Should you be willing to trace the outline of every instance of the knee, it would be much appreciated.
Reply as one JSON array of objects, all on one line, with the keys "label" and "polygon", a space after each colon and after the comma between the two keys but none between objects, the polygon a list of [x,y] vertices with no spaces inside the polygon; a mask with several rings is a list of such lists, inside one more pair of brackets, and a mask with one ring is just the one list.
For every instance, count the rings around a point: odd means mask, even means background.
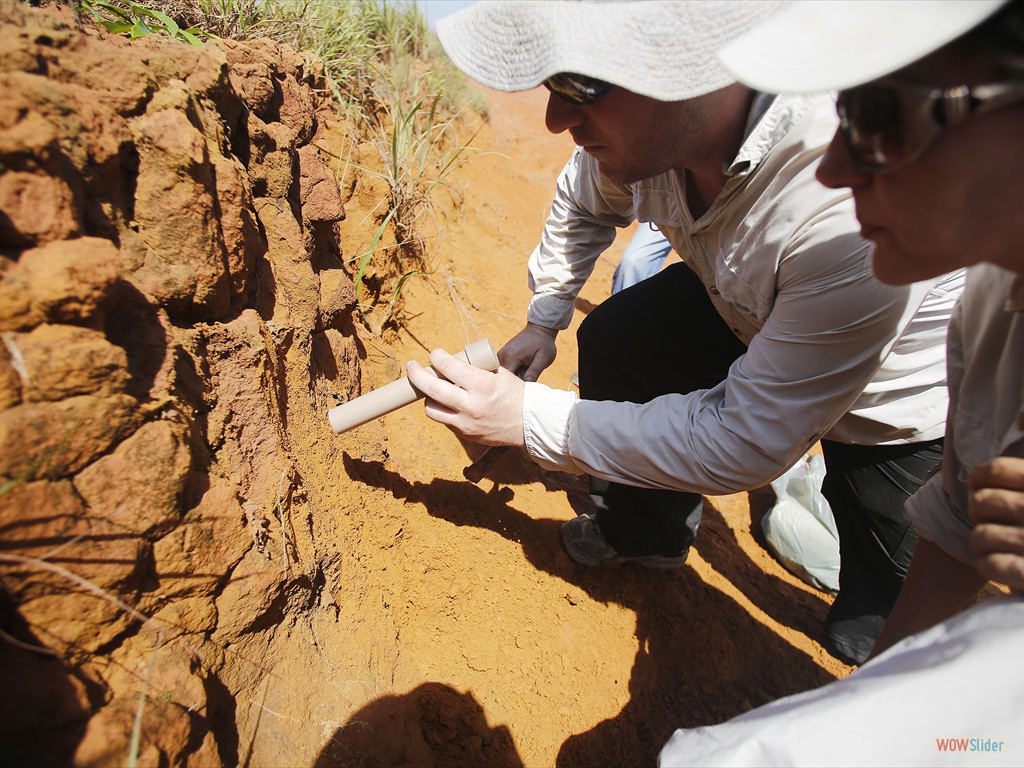
[{"label": "knee", "polygon": [[613,311],[611,299],[606,301],[594,308],[583,321],[577,331],[577,343],[580,357],[585,357],[605,356],[617,336],[617,331],[621,330],[622,324],[622,318],[616,317],[617,313]]}]

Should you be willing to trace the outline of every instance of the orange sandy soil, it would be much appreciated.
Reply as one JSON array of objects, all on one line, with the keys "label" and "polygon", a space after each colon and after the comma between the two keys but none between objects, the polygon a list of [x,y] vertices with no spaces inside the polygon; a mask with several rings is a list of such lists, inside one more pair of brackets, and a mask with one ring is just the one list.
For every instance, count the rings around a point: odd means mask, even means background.
[{"label": "orange sandy soil", "polygon": [[[352,492],[364,515],[388,517],[380,548],[364,547],[357,565],[369,593],[379,589],[380,613],[396,637],[390,668],[371,672],[383,697],[365,707],[337,735],[346,748],[327,746],[321,763],[352,752],[352,724],[364,722],[388,728],[396,741],[419,742],[407,734],[414,719],[432,746],[461,729],[453,723],[425,729],[428,712],[474,711],[485,720],[492,738],[484,739],[489,761],[536,766],[650,765],[673,729],[717,723],[760,704],[845,676],[851,669],[829,656],[819,643],[830,599],[791,576],[758,544],[758,519],[773,501],[770,491],[708,499],[697,545],[685,569],[663,573],[636,567],[586,569],[570,561],[559,544],[559,524],[589,509],[584,479],[543,472],[522,455],[506,454],[483,481],[473,485],[461,476],[473,453],[415,405],[377,422],[342,436]],[[392,380],[407,359],[425,361],[430,348],[461,349],[468,341],[488,336],[497,348],[522,328],[529,296],[525,267],[549,209],[554,180],[572,149],[571,139],[544,130],[545,91],[509,95],[488,91],[490,121],[473,144],[483,150],[454,175],[453,212],[431,257],[432,277],[408,284],[399,339],[378,347],[368,342],[363,388]],[[559,335],[559,356],[540,381],[566,389],[576,365],[575,331],[589,310],[608,295],[614,266],[629,235],[625,232],[601,261],[579,299],[572,327]],[[367,739],[356,750],[393,755],[386,747],[371,747]]]}]

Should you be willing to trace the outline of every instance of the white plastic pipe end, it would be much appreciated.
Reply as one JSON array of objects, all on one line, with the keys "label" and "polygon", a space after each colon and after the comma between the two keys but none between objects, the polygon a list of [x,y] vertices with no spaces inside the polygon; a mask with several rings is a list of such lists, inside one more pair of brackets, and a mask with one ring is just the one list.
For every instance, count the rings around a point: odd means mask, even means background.
[{"label": "white plastic pipe end", "polygon": [[[386,385],[333,408],[328,411],[328,419],[334,432],[340,434],[420,399],[423,395],[411,385],[405,376]],[[460,353],[463,358],[476,368],[492,372],[497,370],[500,365],[496,354],[488,339],[483,339],[471,343]],[[428,366],[426,369],[436,374],[433,368]]]}]

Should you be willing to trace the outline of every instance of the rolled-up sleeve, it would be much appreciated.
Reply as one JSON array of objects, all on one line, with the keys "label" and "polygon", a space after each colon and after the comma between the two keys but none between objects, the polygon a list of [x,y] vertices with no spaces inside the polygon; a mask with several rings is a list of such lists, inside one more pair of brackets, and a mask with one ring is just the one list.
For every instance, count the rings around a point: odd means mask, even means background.
[{"label": "rolled-up sleeve", "polygon": [[958,560],[973,567],[976,561],[970,546],[969,539],[973,527],[964,511],[958,509],[951,499],[945,483],[947,468],[940,472],[932,477],[911,497],[907,504],[908,518],[914,523],[919,535],[935,544],[948,554]]}]

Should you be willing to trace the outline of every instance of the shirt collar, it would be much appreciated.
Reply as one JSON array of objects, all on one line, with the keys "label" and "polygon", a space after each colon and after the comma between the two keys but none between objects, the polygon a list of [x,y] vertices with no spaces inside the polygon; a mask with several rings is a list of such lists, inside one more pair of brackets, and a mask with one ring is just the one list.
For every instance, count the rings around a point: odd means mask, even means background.
[{"label": "shirt collar", "polygon": [[770,94],[756,93],[747,120],[744,142],[732,163],[724,165],[723,171],[726,176],[732,177],[745,175],[758,165],[773,147],[781,141],[794,125],[809,109],[815,97],[791,95],[777,96]]}]

